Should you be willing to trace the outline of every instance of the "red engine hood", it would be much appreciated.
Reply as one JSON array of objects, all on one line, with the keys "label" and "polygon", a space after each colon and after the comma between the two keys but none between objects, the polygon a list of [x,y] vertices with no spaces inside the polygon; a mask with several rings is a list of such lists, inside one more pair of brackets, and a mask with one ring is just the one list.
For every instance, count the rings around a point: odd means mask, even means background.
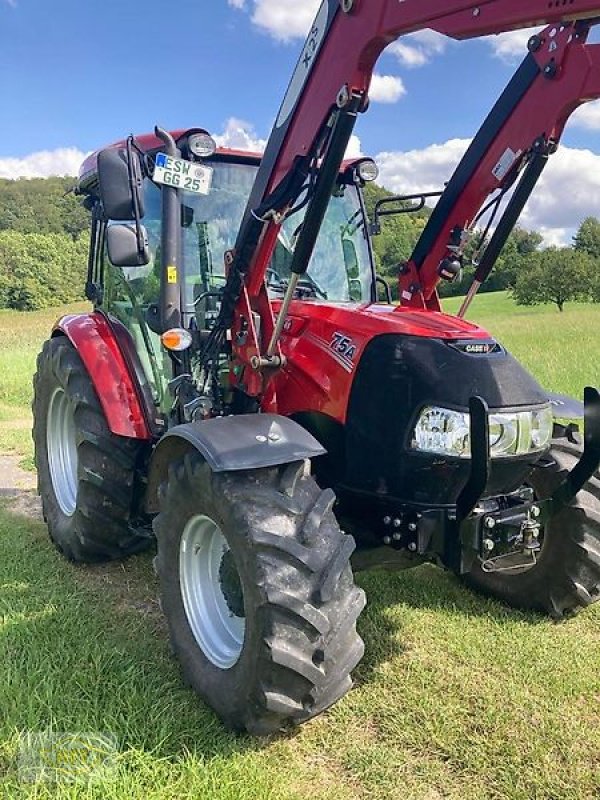
[{"label": "red engine hood", "polygon": [[[289,316],[291,325],[296,320],[317,320],[340,328],[347,334],[360,336],[369,339],[374,335],[390,333],[445,339],[490,339],[490,334],[480,327],[451,315],[427,310],[422,311],[403,307],[384,304],[358,304],[296,301],[291,304]],[[272,301],[275,313],[279,310],[280,302]]]},{"label": "red engine hood", "polygon": [[[380,304],[344,304],[304,301],[293,301],[286,321],[281,340],[281,348],[288,361],[272,382],[263,403],[263,410],[293,415],[302,412],[319,412],[344,423],[346,417],[348,401],[355,370],[368,343],[377,336],[389,334],[448,340],[485,340],[491,338],[486,331],[470,323],[439,312],[421,311]],[[279,311],[282,301],[272,301],[275,313]]]}]

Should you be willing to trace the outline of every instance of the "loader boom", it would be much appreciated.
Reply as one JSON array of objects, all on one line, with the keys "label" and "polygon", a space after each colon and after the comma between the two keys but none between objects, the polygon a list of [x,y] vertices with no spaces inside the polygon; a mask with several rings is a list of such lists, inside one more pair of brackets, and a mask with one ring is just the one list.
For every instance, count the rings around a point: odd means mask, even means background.
[{"label": "loader boom", "polygon": [[[530,54],[493,111],[443,196],[401,279],[402,303],[421,308],[439,308],[435,289],[440,279],[439,266],[450,245],[454,253],[462,231],[472,223],[485,199],[524,166],[540,137],[548,148],[557,141],[569,115],[581,102],[600,96],[599,53],[596,46],[586,45],[587,23],[600,15],[599,0],[572,0],[565,2],[497,0],[475,3],[462,0],[439,0],[396,2],[389,0],[324,0],[313,23],[266,147],[228,266],[228,277],[216,334],[204,352],[208,362],[218,347],[218,333],[233,327],[235,373],[241,376],[252,363],[254,371],[281,364],[274,318],[263,282],[282,221],[301,196],[309,202],[297,245],[300,255],[291,271],[300,274],[305,271],[323,218],[325,198],[329,197],[357,115],[367,108],[369,86],[376,61],[387,45],[402,35],[426,28],[455,39],[473,38],[536,25],[553,25],[541,37],[536,51]],[[243,345],[237,346],[235,334],[240,325],[254,331],[252,316],[260,316],[262,345],[254,335]],[[258,374],[254,380],[239,382],[242,389],[254,396],[261,394],[265,384]],[[498,164],[507,162],[509,150],[518,154],[505,172]],[[292,291],[280,313],[285,315]]]},{"label": "loader boom", "polygon": [[529,53],[489,115],[454,173],[431,216],[401,276],[400,289],[403,303],[419,307],[439,308],[435,288],[440,278],[440,266],[446,259],[459,258],[484,203],[494,192],[499,200],[514,184],[518,186],[503,221],[499,222],[492,240],[482,255],[475,277],[475,289],[485,280],[544,168],[550,155],[555,151],[569,117],[582,103],[600,97],[600,45],[586,43],[590,23],[567,23],[557,27],[551,26],[529,41]]}]

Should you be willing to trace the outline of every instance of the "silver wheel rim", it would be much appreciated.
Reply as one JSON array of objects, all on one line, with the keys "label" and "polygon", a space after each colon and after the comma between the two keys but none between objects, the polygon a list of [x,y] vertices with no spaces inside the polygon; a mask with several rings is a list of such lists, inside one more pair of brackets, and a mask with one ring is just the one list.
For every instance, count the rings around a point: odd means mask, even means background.
[{"label": "silver wheel rim", "polygon": [[238,605],[236,609],[231,590],[227,594],[227,588],[224,584],[224,563],[235,571],[234,580],[239,580],[230,549],[218,525],[206,515],[196,515],[189,520],[184,529],[180,543],[179,565],[180,569],[180,587],[185,611],[189,625],[196,641],[208,659],[219,668],[228,669],[238,661],[243,647],[245,628],[245,617],[237,599]]},{"label": "silver wheel rim", "polygon": [[78,463],[76,433],[76,429],[72,405],[63,388],[59,387],[53,393],[50,400],[47,419],[47,449],[49,468],[52,486],[56,499],[62,512],[67,516],[72,516],[76,508],[77,488],[77,467]]}]

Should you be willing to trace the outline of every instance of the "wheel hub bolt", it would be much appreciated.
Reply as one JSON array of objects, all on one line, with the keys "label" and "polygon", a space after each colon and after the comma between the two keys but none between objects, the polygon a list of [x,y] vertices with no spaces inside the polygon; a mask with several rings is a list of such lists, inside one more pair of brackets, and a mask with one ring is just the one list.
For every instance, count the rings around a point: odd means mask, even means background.
[{"label": "wheel hub bolt", "polygon": [[413,522],[412,522],[408,524],[408,530],[412,532],[415,532],[417,529],[417,524]]},{"label": "wheel hub bolt", "polygon": [[384,545],[390,545],[392,540],[390,536],[385,536],[384,535],[383,540]]},{"label": "wheel hub bolt", "polygon": [[491,529],[492,529],[496,526],[496,522],[494,518],[490,517],[486,517],[484,523],[486,528]]},{"label": "wheel hub bolt", "polygon": [[401,521],[399,518],[395,518],[393,521],[393,525],[396,529],[397,528],[401,527]]},{"label": "wheel hub bolt", "polygon": [[390,516],[384,516],[383,520],[383,524],[387,526],[388,526],[391,524],[391,520],[392,521]]},{"label": "wheel hub bolt", "polygon": [[412,552],[414,552],[417,550],[417,546],[416,543],[412,542],[411,541],[408,545],[408,550]]},{"label": "wheel hub bolt", "polygon": [[485,539],[483,543],[484,547],[484,549],[488,552],[492,552],[490,551],[494,550],[495,544],[493,540],[489,539]]},{"label": "wheel hub bolt", "polygon": [[402,538],[402,534],[398,532],[395,532],[392,537],[394,541],[398,541]]}]

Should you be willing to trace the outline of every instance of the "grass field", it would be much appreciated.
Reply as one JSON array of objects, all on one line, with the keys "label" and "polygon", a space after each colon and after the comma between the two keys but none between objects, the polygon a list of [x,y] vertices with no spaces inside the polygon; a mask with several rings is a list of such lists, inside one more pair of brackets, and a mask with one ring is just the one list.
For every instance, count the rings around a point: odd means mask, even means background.
[{"label": "grass field", "polygon": [[[332,710],[292,735],[261,741],[229,735],[214,716],[182,683],[177,665],[169,653],[149,554],[114,565],[90,568],[67,565],[49,545],[44,525],[10,512],[8,501],[0,501],[0,799],[100,798],[109,800],[199,798],[369,799],[460,800],[597,800],[600,796],[600,609],[593,609],[560,626],[535,615],[512,611],[468,592],[452,577],[428,565],[402,574],[365,573],[358,577],[370,600],[358,626],[366,644],[366,656],[356,673],[357,687]],[[579,395],[586,382],[600,383],[599,307],[568,305],[562,315],[552,308],[518,309],[503,295],[479,297],[472,315],[502,341],[549,387]],[[25,731],[59,731],[104,731],[115,735],[120,743],[116,771],[94,784],[22,784],[16,768],[19,738]],[[57,312],[18,314],[0,311],[0,451],[11,449],[29,459],[28,405],[34,357]]]}]

